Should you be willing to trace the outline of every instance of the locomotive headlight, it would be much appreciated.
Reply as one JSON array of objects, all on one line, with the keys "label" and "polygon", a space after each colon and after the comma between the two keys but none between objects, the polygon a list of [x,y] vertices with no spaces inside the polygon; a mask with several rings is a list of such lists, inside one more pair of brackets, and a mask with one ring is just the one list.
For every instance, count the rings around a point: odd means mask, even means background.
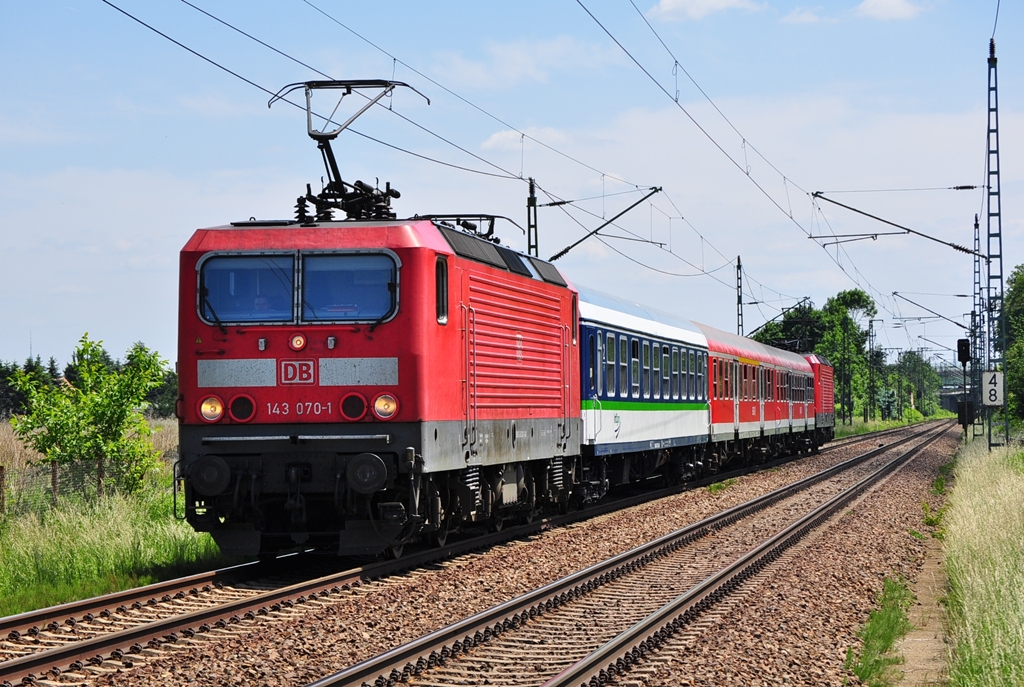
[{"label": "locomotive headlight", "polygon": [[299,351],[305,348],[307,341],[305,335],[301,334],[295,334],[290,337],[289,342],[289,346],[293,349],[291,350]]},{"label": "locomotive headlight", "polygon": [[380,395],[374,400],[373,407],[373,412],[379,419],[386,420],[394,416],[397,411],[398,405],[396,398],[389,394],[385,393]]},{"label": "locomotive headlight", "polygon": [[205,420],[209,422],[214,422],[220,419],[224,413],[224,405],[221,399],[215,396],[211,396],[203,400],[200,406],[200,413]]}]

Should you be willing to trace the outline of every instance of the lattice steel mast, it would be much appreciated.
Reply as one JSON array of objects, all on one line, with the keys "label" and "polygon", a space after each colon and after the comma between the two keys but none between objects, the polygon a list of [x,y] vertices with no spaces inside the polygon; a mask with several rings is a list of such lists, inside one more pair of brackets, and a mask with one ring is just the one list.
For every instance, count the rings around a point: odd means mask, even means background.
[{"label": "lattice steel mast", "polygon": [[[987,305],[988,343],[989,356],[987,369],[1005,371],[1006,324],[1003,310],[1004,283],[1002,249],[1000,177],[998,119],[997,60],[995,53],[995,42],[993,37],[990,41],[988,63],[988,141],[987,168],[988,172],[987,247],[988,263],[987,286]],[[1009,422],[1006,393],[1004,388],[1002,409],[1003,443],[1009,443]],[[1002,445],[993,436],[993,426],[995,415],[994,410],[990,416],[989,431],[989,446]]]}]

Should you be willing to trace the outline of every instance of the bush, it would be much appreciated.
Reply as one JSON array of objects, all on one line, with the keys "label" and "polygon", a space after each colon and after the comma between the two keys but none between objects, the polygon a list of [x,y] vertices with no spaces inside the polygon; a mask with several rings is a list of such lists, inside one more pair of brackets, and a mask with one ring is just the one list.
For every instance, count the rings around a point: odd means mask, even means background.
[{"label": "bush", "polygon": [[173,519],[171,498],[166,490],[149,489],[134,495],[115,494],[99,500],[67,499],[55,508],[41,513],[30,513],[0,521],[0,617],[33,609],[129,588],[227,563],[209,535],[196,533],[186,523]]}]

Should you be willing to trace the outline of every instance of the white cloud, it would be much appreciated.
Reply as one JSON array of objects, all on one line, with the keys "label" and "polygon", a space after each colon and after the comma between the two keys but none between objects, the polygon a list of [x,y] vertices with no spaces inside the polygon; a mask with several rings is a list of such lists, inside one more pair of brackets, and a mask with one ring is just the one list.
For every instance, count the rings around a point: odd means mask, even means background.
[{"label": "white cloud", "polygon": [[546,82],[553,72],[566,72],[581,68],[591,69],[602,65],[621,61],[621,57],[609,48],[581,42],[570,36],[561,36],[553,39],[540,41],[521,41],[489,45],[486,50],[487,58],[481,61],[467,60],[461,53],[451,52],[441,54],[436,70],[441,77],[453,83],[463,83],[479,88],[496,88],[505,89],[520,82]]},{"label": "white cloud", "polygon": [[831,23],[835,21],[834,19],[824,18],[819,15],[820,7],[809,8],[801,7],[797,7],[792,10],[780,20],[782,23],[801,24],[806,24],[827,22]]},{"label": "white cloud", "polygon": [[[518,131],[510,130],[502,130],[491,135],[481,146],[485,150],[495,150],[520,151],[524,145],[527,150],[539,146],[531,140],[522,141],[522,136]],[[564,132],[551,127],[531,127],[522,131],[527,135],[550,146],[561,146],[567,142],[568,138]]]},{"label": "white cloud", "polygon": [[911,19],[915,17],[923,11],[924,7],[906,0],[863,0],[853,11],[858,16],[881,20],[888,20]]},{"label": "white cloud", "polygon": [[765,7],[750,0],[659,0],[658,5],[651,11],[655,16],[659,16],[664,19],[691,19],[698,20],[716,12],[732,9],[744,9],[750,11],[757,11]]}]

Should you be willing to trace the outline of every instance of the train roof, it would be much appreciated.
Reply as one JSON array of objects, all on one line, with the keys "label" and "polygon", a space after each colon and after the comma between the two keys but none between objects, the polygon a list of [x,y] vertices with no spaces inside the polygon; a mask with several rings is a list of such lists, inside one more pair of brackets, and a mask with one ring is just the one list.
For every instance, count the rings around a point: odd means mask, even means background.
[{"label": "train roof", "polygon": [[289,220],[253,220],[197,230],[183,248],[182,253],[204,253],[214,251],[273,251],[318,250],[340,248],[370,249],[379,248],[430,248],[442,253],[451,254],[525,277],[572,289],[572,285],[552,263],[520,253],[479,235],[460,230],[452,223],[426,218],[383,220],[350,220],[302,224]]},{"label": "train roof", "polygon": [[802,355],[763,344],[748,338],[727,332],[699,323],[695,323],[705,335],[708,342],[708,346],[711,351],[728,354],[747,359],[805,372],[813,372],[810,364]]},{"label": "train roof", "polygon": [[819,364],[824,365],[829,367],[833,367],[831,363],[825,356],[815,353],[811,353],[809,354],[804,354],[805,359],[812,364]]},{"label": "train roof", "polygon": [[581,319],[613,326],[648,335],[679,341],[706,348],[707,342],[705,337],[693,322],[675,316],[634,302],[584,287],[578,287],[580,315]]}]

